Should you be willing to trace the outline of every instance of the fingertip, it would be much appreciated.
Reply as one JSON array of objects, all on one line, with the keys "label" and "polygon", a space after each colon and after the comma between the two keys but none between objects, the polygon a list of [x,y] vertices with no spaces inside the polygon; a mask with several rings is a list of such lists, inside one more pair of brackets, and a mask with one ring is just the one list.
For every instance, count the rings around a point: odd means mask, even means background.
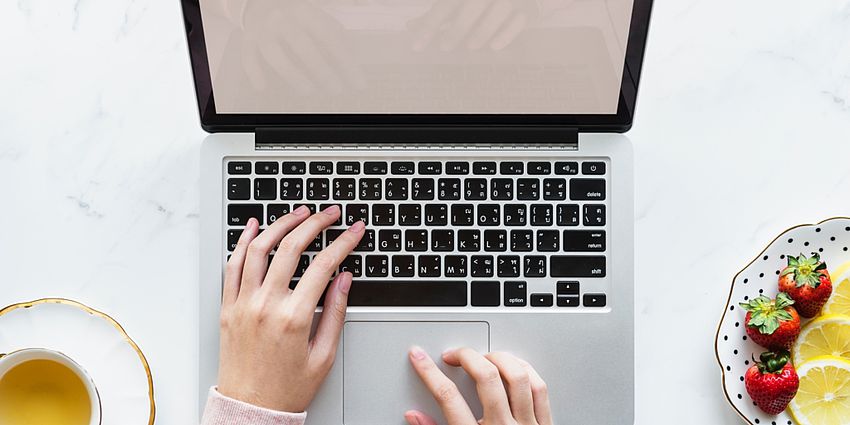
[{"label": "fingertip", "polygon": [[353,274],[349,272],[342,272],[338,277],[338,288],[343,294],[348,295],[353,279]]},{"label": "fingertip", "polygon": [[405,419],[409,425],[421,425],[421,424],[418,418],[418,413],[417,411],[409,410],[410,411],[406,411],[404,415]]},{"label": "fingertip", "polygon": [[428,357],[427,353],[421,347],[417,345],[413,345],[409,350],[409,355],[412,360],[417,361],[421,361],[427,359]]}]

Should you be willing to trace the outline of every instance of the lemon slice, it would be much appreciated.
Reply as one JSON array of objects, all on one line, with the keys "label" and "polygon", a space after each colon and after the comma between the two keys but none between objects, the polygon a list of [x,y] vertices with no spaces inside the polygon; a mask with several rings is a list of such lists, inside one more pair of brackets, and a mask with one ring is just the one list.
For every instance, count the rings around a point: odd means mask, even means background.
[{"label": "lemon slice", "polygon": [[844,280],[850,278],[850,261],[848,261],[835,268],[830,272],[830,277],[834,284],[837,281]]},{"label": "lemon slice", "polygon": [[799,365],[815,357],[826,355],[844,358],[850,362],[850,316],[840,315],[823,315],[804,326],[792,350],[794,365]]},{"label": "lemon slice", "polygon": [[850,278],[845,278],[842,280],[833,280],[833,287],[832,294],[822,309],[822,315],[835,314],[850,315]]},{"label": "lemon slice", "polygon": [[847,423],[850,416],[850,362],[841,358],[830,356],[820,356],[802,364],[796,369],[801,383],[797,394],[790,404],[788,408],[797,424],[804,425],[842,425]]}]

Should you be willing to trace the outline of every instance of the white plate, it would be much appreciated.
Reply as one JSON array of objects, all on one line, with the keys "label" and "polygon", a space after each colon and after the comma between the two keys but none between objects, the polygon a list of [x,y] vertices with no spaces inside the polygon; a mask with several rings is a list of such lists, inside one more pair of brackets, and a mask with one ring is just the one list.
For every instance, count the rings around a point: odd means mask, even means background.
[{"label": "white plate", "polygon": [[750,341],[746,336],[744,325],[745,312],[738,304],[763,294],[773,299],[778,291],[778,275],[787,264],[786,255],[810,254],[817,251],[830,270],[850,259],[850,218],[831,218],[817,224],[801,225],[787,230],[771,242],[769,246],[733,278],[732,288],[716,336],[715,346],[717,359],[722,371],[724,391],[729,402],[741,417],[750,424],[769,425],[790,425],[795,423],[787,411],[775,416],[768,415],[755,406],[746,391],[743,377],[746,371],[765,349]]},{"label": "white plate", "polygon": [[149,366],[141,350],[117,322],[105,314],[74,301],[62,299],[42,299],[35,301],[11,305],[0,310],[0,353],[7,353],[26,348],[45,348],[61,352],[75,361],[86,370],[91,377],[101,398],[102,412],[102,424],[107,425],[150,425],[154,423],[155,409],[152,378]]}]

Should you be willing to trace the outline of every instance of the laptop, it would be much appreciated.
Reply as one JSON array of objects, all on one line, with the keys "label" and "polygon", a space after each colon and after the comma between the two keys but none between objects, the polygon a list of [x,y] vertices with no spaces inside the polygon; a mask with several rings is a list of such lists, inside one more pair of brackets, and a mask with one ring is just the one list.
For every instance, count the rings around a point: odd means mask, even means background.
[{"label": "laptop", "polygon": [[[415,408],[442,419],[438,407],[408,364],[407,350],[416,344],[436,358],[447,348],[468,346],[482,352],[508,351],[530,362],[547,382],[556,423],[615,424],[634,423],[634,375],[633,162],[631,146],[624,134],[632,125],[652,0],[513,0],[473,2],[454,0],[335,0],[251,1],[181,0],[201,123],[209,134],[202,144],[201,171],[199,394],[217,382],[219,316],[223,268],[247,219],[256,217],[264,228],[301,204],[315,211],[337,203],[343,210],[340,220],[321,234],[301,259],[292,287],[315,254],[358,219],[368,224],[364,238],[339,269],[354,273],[347,316],[335,363],[308,412],[308,425],[404,424],[403,412]],[[482,411],[472,382],[459,370],[441,364],[479,416]]]}]

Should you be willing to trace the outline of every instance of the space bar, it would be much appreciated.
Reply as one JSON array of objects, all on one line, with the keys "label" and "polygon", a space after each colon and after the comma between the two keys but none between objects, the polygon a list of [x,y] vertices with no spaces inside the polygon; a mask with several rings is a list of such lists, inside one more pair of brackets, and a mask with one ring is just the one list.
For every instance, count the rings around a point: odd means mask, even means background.
[{"label": "space bar", "polygon": [[413,280],[372,281],[354,279],[349,294],[348,306],[386,306],[429,307],[442,306],[461,307],[467,305],[467,281],[451,281],[443,280],[437,281]]}]

